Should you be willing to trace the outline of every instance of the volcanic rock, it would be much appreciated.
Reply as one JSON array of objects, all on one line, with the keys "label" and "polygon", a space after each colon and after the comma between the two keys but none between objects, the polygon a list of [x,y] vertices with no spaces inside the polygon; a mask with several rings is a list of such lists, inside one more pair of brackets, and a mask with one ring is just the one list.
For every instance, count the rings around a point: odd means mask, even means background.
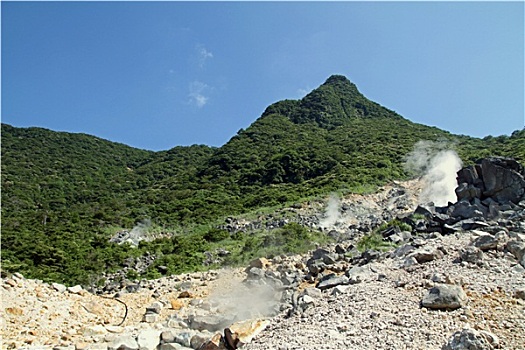
[{"label": "volcanic rock", "polygon": [[443,284],[435,286],[429,292],[422,300],[422,306],[432,309],[440,309],[453,310],[464,306],[468,299],[466,295],[461,286],[453,285],[448,285]]},{"label": "volcanic rock", "polygon": [[332,288],[336,286],[341,285],[348,284],[349,282],[349,278],[345,276],[338,276],[334,274],[330,274],[320,281],[316,287],[321,290],[324,290]]},{"label": "volcanic rock", "polygon": [[499,348],[499,341],[498,337],[491,333],[484,331],[477,331],[473,329],[466,328],[453,334],[449,341],[443,346],[442,350],[490,350],[494,349]]}]

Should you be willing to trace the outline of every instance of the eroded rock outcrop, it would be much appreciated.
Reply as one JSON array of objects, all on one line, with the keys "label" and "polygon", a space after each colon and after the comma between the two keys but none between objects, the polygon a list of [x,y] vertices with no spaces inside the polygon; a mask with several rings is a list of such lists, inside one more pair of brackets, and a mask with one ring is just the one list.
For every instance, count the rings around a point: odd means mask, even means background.
[{"label": "eroded rock outcrop", "polygon": [[480,160],[476,165],[467,167],[460,170],[457,177],[458,185],[456,192],[458,202],[464,200],[473,203],[476,199],[482,202],[487,206],[492,202],[500,204],[512,203],[517,204],[524,198],[525,192],[525,171],[522,165],[514,159],[508,158],[492,157]]}]

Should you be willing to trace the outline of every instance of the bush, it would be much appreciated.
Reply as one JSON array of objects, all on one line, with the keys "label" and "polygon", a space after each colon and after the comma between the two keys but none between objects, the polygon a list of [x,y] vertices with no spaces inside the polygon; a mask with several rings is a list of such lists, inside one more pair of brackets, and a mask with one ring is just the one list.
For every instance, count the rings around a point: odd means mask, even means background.
[{"label": "bush", "polygon": [[208,242],[218,242],[226,239],[230,237],[230,236],[227,230],[214,228],[205,233],[203,237]]},{"label": "bush", "polygon": [[361,252],[372,249],[382,251],[386,251],[395,246],[394,244],[384,241],[382,235],[376,232],[363,236],[356,244],[357,249]]}]

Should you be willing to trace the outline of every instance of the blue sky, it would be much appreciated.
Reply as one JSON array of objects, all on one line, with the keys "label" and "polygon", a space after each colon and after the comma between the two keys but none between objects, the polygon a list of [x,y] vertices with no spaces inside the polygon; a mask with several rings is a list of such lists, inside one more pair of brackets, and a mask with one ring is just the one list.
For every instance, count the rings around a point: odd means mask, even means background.
[{"label": "blue sky", "polygon": [[21,127],[36,126],[59,131],[82,132],[143,149],[166,150],[179,145],[204,144],[218,147],[257,119],[268,105],[282,99],[298,99],[321,84],[332,74],[346,75],[365,96],[415,122],[435,126],[451,132],[479,137],[507,134],[524,127],[524,2],[518,2],[135,2],[9,2],[1,1],[2,36],[2,122]]}]

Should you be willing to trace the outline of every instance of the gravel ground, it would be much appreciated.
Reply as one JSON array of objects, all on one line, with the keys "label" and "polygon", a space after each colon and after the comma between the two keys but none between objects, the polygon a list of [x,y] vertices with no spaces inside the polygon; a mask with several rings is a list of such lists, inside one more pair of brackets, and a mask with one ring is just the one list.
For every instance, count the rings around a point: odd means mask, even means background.
[{"label": "gravel ground", "polygon": [[[400,259],[389,259],[372,265],[380,277],[375,280],[348,286],[342,294],[334,295],[333,290],[324,291],[321,298],[316,299],[313,306],[298,314],[288,317],[281,315],[275,318],[267,330],[243,349],[249,350],[264,349],[434,349],[440,349],[453,333],[464,328],[471,328],[488,331],[498,336],[502,349],[525,349],[525,302],[513,296],[516,290],[525,288],[525,273],[516,265],[516,260],[501,252],[485,254],[486,267],[454,262],[459,253],[459,249],[471,242],[469,233],[456,236],[448,236],[428,244],[443,247],[449,253],[441,259],[418,265],[411,269],[400,268]],[[462,285],[469,298],[467,306],[453,311],[430,310],[420,307],[420,302],[429,289],[437,283],[432,280],[453,282]]]}]

